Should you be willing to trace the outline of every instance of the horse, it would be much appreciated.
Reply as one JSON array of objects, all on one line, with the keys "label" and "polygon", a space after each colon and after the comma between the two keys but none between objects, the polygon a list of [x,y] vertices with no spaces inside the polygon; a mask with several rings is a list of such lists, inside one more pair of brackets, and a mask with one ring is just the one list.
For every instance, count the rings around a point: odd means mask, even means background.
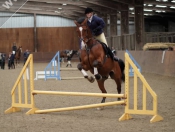
[{"label": "horse", "polygon": [[22,46],[19,46],[15,53],[15,58],[16,66],[18,66],[16,65],[20,63],[20,60],[22,52]]},{"label": "horse", "polygon": [[[102,93],[107,93],[107,92],[104,86],[104,82],[108,79],[109,76],[114,80],[117,86],[117,90],[119,95],[121,92],[121,88],[122,80],[124,83],[125,79],[125,76],[124,71],[125,65],[123,61],[123,60],[115,58],[110,57],[106,49],[107,46],[101,42],[95,39],[92,34],[87,24],[87,18],[81,21],[76,21],[75,19],[74,23],[77,25],[76,30],[78,34],[78,36],[82,41],[81,48],[79,53],[80,55],[79,57],[80,61],[77,67],[82,73],[85,79],[92,83],[96,80],[98,84],[98,86]],[[89,76],[86,71],[90,71],[93,75],[94,73],[95,79],[93,76]],[[101,103],[105,103],[106,97],[102,97]],[[118,98],[118,100],[121,100],[121,98]]]},{"label": "horse", "polygon": [[[71,59],[75,54],[77,54],[78,52],[77,50],[63,50],[63,51],[60,51],[60,58],[62,63],[63,62],[64,63],[64,58],[69,56]],[[69,55],[70,55],[70,56]]]}]

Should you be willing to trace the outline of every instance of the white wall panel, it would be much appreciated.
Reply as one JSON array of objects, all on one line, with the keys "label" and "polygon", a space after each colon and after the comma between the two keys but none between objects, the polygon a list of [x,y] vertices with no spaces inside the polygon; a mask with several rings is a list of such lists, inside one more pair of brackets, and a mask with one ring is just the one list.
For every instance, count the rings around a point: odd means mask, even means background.
[{"label": "white wall panel", "polygon": [[51,16],[37,15],[36,18],[36,23],[37,27],[71,27],[75,26],[74,21],[70,19],[68,19],[61,17],[55,16]]},{"label": "white wall panel", "polygon": [[21,15],[23,16],[18,16],[8,17],[10,16],[6,17],[2,17],[1,15],[1,19],[3,19],[3,24],[0,25],[1,28],[19,28],[30,27],[34,27],[34,20],[33,16],[27,15]]}]

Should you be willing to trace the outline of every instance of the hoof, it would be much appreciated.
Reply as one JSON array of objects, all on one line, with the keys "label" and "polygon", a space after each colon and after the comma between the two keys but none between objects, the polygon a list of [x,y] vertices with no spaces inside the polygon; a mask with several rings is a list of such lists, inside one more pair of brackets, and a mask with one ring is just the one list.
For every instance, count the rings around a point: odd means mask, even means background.
[{"label": "hoof", "polygon": [[89,80],[92,84],[95,80],[92,76],[87,79]]},{"label": "hoof", "polygon": [[97,110],[103,110],[105,108],[103,107],[98,107]]},{"label": "hoof", "polygon": [[84,76],[84,78],[86,78],[89,82],[93,83],[95,80],[92,76],[88,77],[89,76]]},{"label": "hoof", "polygon": [[95,76],[96,80],[101,80],[102,78],[103,77],[99,74],[96,74]]}]

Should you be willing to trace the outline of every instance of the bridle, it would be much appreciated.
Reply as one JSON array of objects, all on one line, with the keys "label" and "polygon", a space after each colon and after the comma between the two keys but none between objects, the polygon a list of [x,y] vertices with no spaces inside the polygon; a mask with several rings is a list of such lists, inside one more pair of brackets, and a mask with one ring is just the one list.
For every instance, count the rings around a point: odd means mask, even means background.
[{"label": "bridle", "polygon": [[83,40],[85,44],[86,43],[87,43],[94,37],[88,37],[88,36],[90,32],[89,28],[86,26],[86,36],[83,37],[82,32],[83,34],[83,26],[84,26],[86,25],[83,25],[79,26],[79,28],[80,36],[78,36],[82,42]]}]

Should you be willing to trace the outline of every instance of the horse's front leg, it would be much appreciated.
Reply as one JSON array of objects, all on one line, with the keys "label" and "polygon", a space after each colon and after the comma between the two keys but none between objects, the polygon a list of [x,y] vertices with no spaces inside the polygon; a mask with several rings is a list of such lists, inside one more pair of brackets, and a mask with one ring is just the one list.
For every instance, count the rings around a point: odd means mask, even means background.
[{"label": "horse's front leg", "polygon": [[88,76],[87,72],[83,69],[83,67],[81,63],[80,62],[77,66],[78,69],[80,70],[84,77],[85,78],[90,82],[92,83],[96,80],[91,76]]},{"label": "horse's front leg", "polygon": [[98,72],[98,71],[97,67],[101,67],[102,66],[101,62],[100,62],[96,60],[93,62],[94,71],[94,75],[96,79],[97,80],[101,80],[102,78],[102,77]]}]

